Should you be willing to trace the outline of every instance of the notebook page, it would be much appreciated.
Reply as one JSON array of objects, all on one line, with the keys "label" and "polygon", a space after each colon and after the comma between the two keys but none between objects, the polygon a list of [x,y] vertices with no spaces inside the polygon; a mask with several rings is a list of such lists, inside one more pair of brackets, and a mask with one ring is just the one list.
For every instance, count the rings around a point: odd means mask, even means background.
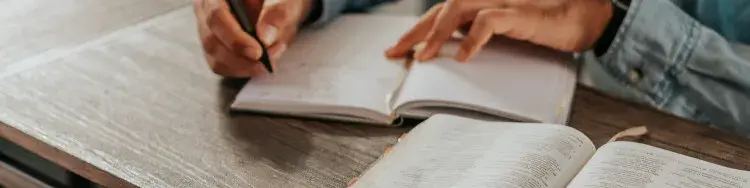
[{"label": "notebook page", "polygon": [[349,106],[365,108],[377,111],[384,114],[391,113],[387,97],[401,84],[405,71],[400,60],[388,60],[384,55],[384,51],[398,40],[401,34],[407,30],[415,23],[417,18],[411,17],[376,15],[349,15],[341,17],[337,20],[324,27],[302,31],[288,48],[279,61],[277,69],[274,74],[251,79],[238,95],[234,106],[243,106],[240,108],[253,108],[245,105],[238,105],[244,103],[260,103],[264,104],[283,103],[297,103],[330,106]]},{"label": "notebook page", "polygon": [[393,188],[408,187],[413,188],[468,187],[564,187],[594,152],[594,145],[581,133],[569,127],[556,125],[492,122],[488,122],[460,117],[439,114],[431,117],[408,133],[406,138],[393,147],[390,153],[377,162],[359,178],[353,187],[358,188],[383,187]]},{"label": "notebook page", "polygon": [[686,156],[666,150],[643,144],[623,141],[607,143],[599,149],[589,162],[574,179],[568,187],[573,188],[593,188],[610,187],[633,188],[652,187],[656,188],[669,187],[712,188],[718,187],[727,188],[743,188],[750,187],[750,172],[733,169]]},{"label": "notebook page", "polygon": [[568,112],[576,80],[576,71],[569,55],[525,43],[518,42],[503,38],[496,38],[489,43],[467,63],[460,63],[453,59],[460,45],[460,40],[454,40],[446,43],[441,50],[441,54],[435,59],[428,61],[414,64],[405,82],[396,104],[397,106],[408,102],[433,100],[446,101],[479,106],[511,114],[526,117],[522,121],[529,121],[562,124],[566,124]]}]

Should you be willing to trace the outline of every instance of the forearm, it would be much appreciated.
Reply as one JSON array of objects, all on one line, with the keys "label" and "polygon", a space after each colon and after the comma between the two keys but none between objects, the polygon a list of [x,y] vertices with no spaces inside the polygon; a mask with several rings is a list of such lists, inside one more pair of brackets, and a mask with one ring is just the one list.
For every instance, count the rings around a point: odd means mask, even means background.
[{"label": "forearm", "polygon": [[727,0],[670,0],[685,12],[704,26],[710,28],[718,33],[728,40],[731,41],[741,42],[746,44],[750,43],[750,20],[750,5],[747,1]]},{"label": "forearm", "polygon": [[652,105],[680,116],[710,124],[750,137],[750,54],[750,47],[731,43],[714,31],[704,26],[667,0],[634,0],[609,48],[599,59],[608,72],[643,95]]},{"label": "forearm", "polygon": [[307,22],[304,24],[311,26],[316,26],[323,25],[334,19],[339,16],[344,12],[363,11],[368,10],[376,6],[384,3],[393,2],[399,0],[312,0],[311,10],[308,16]]}]

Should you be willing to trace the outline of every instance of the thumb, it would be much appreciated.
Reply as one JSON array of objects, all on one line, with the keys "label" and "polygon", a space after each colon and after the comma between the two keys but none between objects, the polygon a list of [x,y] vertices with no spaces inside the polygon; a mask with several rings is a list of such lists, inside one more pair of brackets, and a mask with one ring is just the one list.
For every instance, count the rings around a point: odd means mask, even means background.
[{"label": "thumb", "polygon": [[288,7],[284,6],[284,3],[278,3],[276,4],[266,5],[262,11],[258,23],[258,32],[259,36],[263,41],[266,45],[270,46],[276,43],[279,39],[280,32],[279,29],[287,28],[288,25],[294,24],[294,21],[290,17],[290,11]]}]

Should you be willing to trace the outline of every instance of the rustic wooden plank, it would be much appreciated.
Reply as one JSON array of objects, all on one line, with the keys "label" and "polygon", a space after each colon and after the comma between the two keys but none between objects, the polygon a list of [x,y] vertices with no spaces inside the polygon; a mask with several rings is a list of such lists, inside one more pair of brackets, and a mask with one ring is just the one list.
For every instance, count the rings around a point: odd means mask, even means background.
[{"label": "rustic wooden plank", "polygon": [[[0,75],[7,71],[14,71],[27,68],[27,64],[35,63],[34,57],[43,57],[36,54],[46,53],[42,56],[58,56],[86,41],[100,37],[119,29],[162,14],[177,8],[190,5],[191,0],[130,0],[124,1],[88,0],[3,0],[0,9],[0,55]],[[16,65],[20,62],[24,65]]]}]

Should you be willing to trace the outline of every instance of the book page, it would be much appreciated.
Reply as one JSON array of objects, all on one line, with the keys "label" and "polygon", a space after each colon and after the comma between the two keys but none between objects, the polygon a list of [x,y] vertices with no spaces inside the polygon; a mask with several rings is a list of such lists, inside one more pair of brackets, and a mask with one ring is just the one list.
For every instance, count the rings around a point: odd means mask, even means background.
[{"label": "book page", "polygon": [[407,137],[393,147],[390,153],[382,158],[361,176],[353,186],[357,188],[382,187],[394,188],[407,187],[413,188],[468,187],[493,187],[516,188],[563,187],[572,178],[594,151],[594,145],[581,133],[569,127],[557,125],[501,122],[490,122],[448,115],[439,114],[431,117],[408,133]]},{"label": "book page", "polygon": [[440,56],[433,60],[415,63],[411,69],[396,103],[396,106],[423,101],[438,101],[456,103],[484,108],[475,110],[491,110],[503,112],[499,115],[509,115],[519,121],[543,122],[547,123],[566,124],[569,109],[576,82],[576,73],[575,64],[571,60],[570,55],[526,43],[519,42],[503,38],[496,38],[491,41],[467,63],[460,63],[453,59],[458,50],[460,40],[449,41],[442,47]]},{"label": "book page", "polygon": [[[277,68],[273,74],[251,79],[238,95],[234,106],[238,108],[259,108],[281,103],[286,104],[295,104],[295,108],[302,104],[334,107],[341,106],[349,106],[365,108],[387,115],[391,113],[389,98],[392,93],[402,82],[405,71],[402,60],[389,60],[384,56],[384,51],[398,40],[401,34],[408,30],[415,22],[417,18],[411,17],[376,15],[349,15],[341,17],[324,27],[307,29],[302,31],[279,60]],[[240,105],[247,104],[264,104],[262,105]]]},{"label": "book page", "polygon": [[666,150],[643,144],[631,142],[618,141],[606,144],[600,148],[588,163],[569,185],[570,188],[642,188],[646,187],[661,188],[742,188],[750,187],[750,172],[729,168],[686,156]]}]

